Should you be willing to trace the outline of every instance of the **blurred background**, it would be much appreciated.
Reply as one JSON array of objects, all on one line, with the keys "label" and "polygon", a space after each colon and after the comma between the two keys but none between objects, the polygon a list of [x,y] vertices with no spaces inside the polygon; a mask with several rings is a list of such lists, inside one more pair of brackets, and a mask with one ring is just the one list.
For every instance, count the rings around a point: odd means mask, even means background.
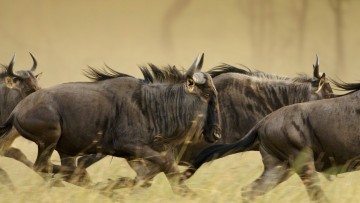
[{"label": "blurred background", "polygon": [[1,9],[0,16],[0,63],[8,64],[14,52],[17,53],[15,69],[31,68],[32,62],[28,52],[32,52],[38,61],[38,71],[43,73],[40,83],[44,88],[60,83],[76,81],[88,81],[81,73],[89,65],[93,67],[103,67],[105,63],[119,71],[138,77],[142,77],[137,66],[151,62],[157,65],[174,65],[186,68],[192,63],[198,53],[205,52],[204,70],[207,70],[221,63],[228,63],[234,65],[243,64],[251,68],[286,76],[294,76],[298,73],[312,74],[312,65],[315,61],[315,53],[320,56],[320,71],[326,72],[328,76],[355,83],[360,77],[360,30],[359,21],[360,1],[350,0],[319,0],[315,1],[305,0],[176,0],[109,0],[97,1],[93,0],[61,1],[37,0],[0,0]]},{"label": "blurred background", "polygon": [[[198,53],[205,52],[204,71],[223,63],[234,65],[243,64],[251,68],[285,76],[293,77],[298,73],[312,74],[312,66],[315,62],[315,53],[320,56],[320,71],[335,79],[341,79],[348,82],[358,82],[360,78],[360,1],[352,0],[184,0],[66,0],[60,1],[48,0],[0,0],[0,63],[8,65],[15,51],[17,55],[14,70],[27,69],[33,65],[29,52],[33,53],[38,61],[38,72],[43,72],[40,84],[43,88],[66,82],[88,81],[81,72],[89,66],[100,68],[106,64],[118,71],[142,78],[138,66],[151,62],[157,65],[174,65],[188,69]],[[262,170],[261,157],[257,151],[221,159],[204,168],[186,183],[200,195],[194,202],[233,202],[241,199],[240,189],[258,177]],[[7,171],[19,190],[13,194],[0,187],[0,202],[113,202],[97,194],[68,184],[63,188],[48,188],[40,177],[17,161],[0,156],[0,167]],[[336,202],[359,202],[360,173],[350,173],[329,183],[321,176],[323,186],[329,198]],[[155,177],[155,183],[147,192],[136,195],[130,193],[126,190],[120,190],[128,202],[184,202],[184,199],[173,195],[164,175]],[[260,199],[260,202],[307,202],[308,198],[304,187],[298,177],[294,176],[291,179]],[[129,168],[123,159],[108,157],[88,169],[94,182],[122,176],[135,176],[134,171]],[[35,144],[20,137],[13,146],[20,148],[33,162],[38,152]],[[59,156],[54,152],[53,163],[59,164]]]}]

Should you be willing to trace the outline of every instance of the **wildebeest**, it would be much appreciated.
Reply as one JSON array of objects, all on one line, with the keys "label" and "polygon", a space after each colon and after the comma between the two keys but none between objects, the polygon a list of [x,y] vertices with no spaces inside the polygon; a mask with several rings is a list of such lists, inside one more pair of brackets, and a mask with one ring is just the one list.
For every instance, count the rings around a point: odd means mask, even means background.
[{"label": "wildebeest", "polygon": [[[33,61],[33,65],[30,70],[23,70],[14,72],[13,68],[15,60],[15,53],[12,59],[8,66],[3,66],[4,71],[0,75],[0,122],[3,123],[5,122],[12,111],[19,102],[24,98],[30,94],[40,89],[38,84],[37,79],[40,75],[35,75],[34,70],[35,72],[37,66],[37,62],[33,55],[30,53]],[[4,139],[0,143],[0,154],[7,157],[13,158],[20,161],[26,165],[32,168],[32,163],[26,157],[19,149],[11,147],[11,145],[14,139],[20,135],[13,134]],[[6,172],[2,170],[1,175],[0,181],[9,184],[8,178]]]},{"label": "wildebeest", "polygon": [[[37,62],[33,55],[30,53],[33,60],[33,65],[30,70],[23,70],[14,72],[13,70],[15,59],[15,53],[12,59],[8,66],[4,66],[4,71],[0,75],[0,81],[1,79],[0,88],[0,122],[3,123],[7,120],[10,114],[18,103],[24,98],[30,94],[40,89],[37,80],[40,74],[35,75],[34,70],[35,72],[37,66]],[[6,140],[2,139],[0,143],[0,153],[5,156],[13,158],[18,160],[30,167],[32,167],[32,164],[21,151],[15,148],[10,147],[15,138],[19,135],[15,135],[7,136]]]},{"label": "wildebeest", "polygon": [[294,171],[298,174],[303,182],[311,199],[314,200],[325,199],[324,194],[320,186],[318,176],[316,171],[323,172],[330,174],[335,174],[358,170],[360,161],[360,106],[359,102],[360,98],[360,83],[341,83],[333,81],[336,86],[342,89],[351,91],[350,93],[325,100],[308,102],[284,107],[272,113],[260,121],[241,141],[231,144],[226,144],[214,145],[203,150],[196,159],[199,165],[212,159],[213,156],[223,157],[230,154],[251,150],[255,148],[260,150],[264,166],[264,170],[261,176],[251,184],[243,189],[243,195],[251,199],[263,194],[287,179]]},{"label": "wildebeest", "polygon": [[[110,72],[89,69],[89,74],[96,78],[98,82],[83,82],[62,84],[49,88],[40,90],[27,97],[17,105],[10,117],[0,130],[2,136],[13,131],[17,131],[25,138],[35,142],[38,146],[38,155],[33,168],[39,173],[52,171],[55,173],[62,172],[66,175],[71,174],[76,168],[70,168],[66,162],[81,154],[102,154],[122,157],[128,160],[140,159],[153,163],[156,167],[145,176],[137,177],[135,184],[141,184],[161,172],[165,173],[175,193],[185,193],[190,191],[182,180],[181,175],[170,152],[172,148],[188,139],[194,138],[199,139],[203,133],[205,139],[209,142],[215,142],[219,137],[219,123],[213,123],[219,120],[217,97],[217,92],[209,74],[200,72],[203,62],[203,55],[199,55],[191,67],[183,74],[173,66],[163,70],[157,69],[163,76],[162,80],[155,80],[146,68],[141,69],[145,76],[144,80],[137,79],[110,69]],[[69,167],[56,167],[48,162],[50,157],[55,149],[59,152],[62,164]],[[213,114],[207,112],[218,112]],[[216,104],[211,106],[211,102]]]},{"label": "wildebeest", "polygon": [[[222,138],[217,142],[222,143],[232,143],[241,140],[254,125],[265,116],[274,111],[286,105],[331,97],[333,93],[325,74],[319,73],[319,63],[317,56],[313,72],[313,77],[308,77],[303,75],[293,78],[279,76],[257,71],[257,72],[248,71],[227,65],[223,65],[207,72],[213,77],[213,81],[218,92],[221,120]],[[203,149],[210,145],[210,143],[202,142],[196,143],[184,143],[188,146],[181,146],[178,150],[182,155],[180,160],[184,163],[190,163],[191,167],[184,173],[188,179],[195,171],[199,167],[193,161],[196,155]],[[87,167],[102,157],[98,157],[92,156],[89,158],[79,158],[79,166],[84,159],[86,159],[83,166]],[[187,148],[182,154],[182,147]],[[142,170],[137,165],[136,170]]]}]

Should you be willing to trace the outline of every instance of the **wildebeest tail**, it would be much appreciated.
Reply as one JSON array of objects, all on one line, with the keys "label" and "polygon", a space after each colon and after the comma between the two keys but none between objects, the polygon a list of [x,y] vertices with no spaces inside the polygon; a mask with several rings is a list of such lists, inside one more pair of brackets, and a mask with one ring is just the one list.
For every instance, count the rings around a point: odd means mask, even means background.
[{"label": "wildebeest tail", "polygon": [[7,134],[11,129],[13,125],[14,115],[15,114],[11,114],[11,115],[5,123],[0,126],[0,137],[1,137]]},{"label": "wildebeest tail", "polygon": [[86,155],[78,158],[77,162],[77,166],[79,166],[83,168],[87,168],[97,162],[104,158],[105,158],[106,155],[92,154],[90,155]]},{"label": "wildebeest tail", "polygon": [[198,168],[203,164],[212,160],[227,156],[233,154],[246,151],[248,149],[253,145],[256,139],[258,134],[257,132],[257,128],[256,128],[254,129],[253,129],[246,135],[244,139],[243,139],[238,142],[230,144],[219,144],[208,147],[201,151],[195,158],[193,165],[194,168]]}]

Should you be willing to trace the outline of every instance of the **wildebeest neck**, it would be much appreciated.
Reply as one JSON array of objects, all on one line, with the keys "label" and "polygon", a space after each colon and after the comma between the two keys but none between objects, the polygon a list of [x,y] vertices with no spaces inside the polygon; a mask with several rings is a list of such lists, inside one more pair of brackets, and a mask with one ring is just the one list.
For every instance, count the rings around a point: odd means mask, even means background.
[{"label": "wildebeest neck", "polygon": [[190,136],[199,136],[202,131],[206,117],[207,109],[207,103],[205,103],[197,96],[186,92],[184,84],[167,85],[159,84],[155,84],[153,85],[143,85],[141,92],[141,109],[145,116],[149,121],[149,123],[153,126],[155,139],[158,142],[166,143],[176,145],[182,143],[186,137],[187,133]]}]

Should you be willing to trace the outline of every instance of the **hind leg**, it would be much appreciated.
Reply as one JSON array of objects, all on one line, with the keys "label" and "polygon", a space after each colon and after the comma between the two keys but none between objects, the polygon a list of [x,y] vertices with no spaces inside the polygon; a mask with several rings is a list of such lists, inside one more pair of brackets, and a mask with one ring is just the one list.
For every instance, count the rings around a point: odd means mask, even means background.
[{"label": "hind leg", "polygon": [[242,195],[244,200],[248,200],[253,201],[256,197],[264,194],[275,187],[279,184],[287,179],[291,176],[291,173],[287,162],[282,161],[270,154],[261,149],[260,149],[264,166],[264,170],[261,176],[252,183],[242,189]]},{"label": "hind leg", "polygon": [[0,138],[0,154],[6,157],[12,158],[21,162],[30,168],[34,167],[33,166],[33,163],[27,159],[27,158],[22,152],[22,151],[16,148],[12,147],[11,146],[15,139],[20,136],[16,129],[13,128],[8,134]]},{"label": "hind leg", "polygon": [[90,184],[91,183],[91,179],[85,168],[81,167],[76,167],[76,157],[59,152],[60,157],[61,161],[61,166],[54,166],[54,168],[56,167],[57,168],[56,172],[60,173],[62,175],[62,179],[63,179],[68,182],[79,186],[85,186]]},{"label": "hind leg", "polygon": [[53,152],[55,148],[56,143],[38,143],[38,154],[36,160],[34,164],[34,170],[39,173],[50,173],[54,172],[53,170],[53,166],[50,162],[50,159]]},{"label": "hind leg", "polygon": [[328,201],[324,195],[324,193],[320,186],[320,181],[318,175],[316,171],[314,162],[313,153],[309,151],[305,151],[307,152],[302,153],[299,159],[302,159],[300,160],[295,160],[295,162],[293,165],[297,174],[299,175],[302,181],[306,188],[308,194],[311,200],[328,202],[326,201]]},{"label": "hind leg", "polygon": [[53,152],[60,137],[60,125],[51,125],[51,123],[48,124],[44,122],[43,125],[39,125],[37,126],[32,123],[26,123],[26,125],[32,125],[36,131],[32,132],[27,131],[22,128],[18,123],[15,123],[16,129],[20,132],[22,136],[36,143],[38,147],[38,152],[36,160],[34,164],[33,169],[35,171],[46,180],[52,179],[50,173],[58,173],[58,167],[54,167],[50,161],[51,156]]}]

